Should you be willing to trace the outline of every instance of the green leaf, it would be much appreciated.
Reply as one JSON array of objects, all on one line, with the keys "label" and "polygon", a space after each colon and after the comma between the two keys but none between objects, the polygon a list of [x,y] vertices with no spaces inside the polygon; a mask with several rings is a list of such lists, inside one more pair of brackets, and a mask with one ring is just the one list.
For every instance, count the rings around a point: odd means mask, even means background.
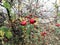
[{"label": "green leaf", "polygon": [[12,33],[13,32],[8,31],[10,32],[6,32],[5,34],[8,39],[9,39],[13,36]]},{"label": "green leaf", "polygon": [[6,8],[10,9],[11,7],[9,3],[7,2],[5,2],[4,5]]},{"label": "green leaf", "polygon": [[58,16],[60,16],[60,12],[58,12]]},{"label": "green leaf", "polygon": [[28,34],[29,35],[31,31],[32,30],[26,30],[26,34]]},{"label": "green leaf", "polygon": [[8,9],[10,13],[11,9],[11,5],[7,2],[5,2],[4,5],[4,7]]},{"label": "green leaf", "polygon": [[25,27],[20,25],[19,27],[22,31]]},{"label": "green leaf", "polygon": [[56,34],[60,34],[60,29],[58,28],[55,30]]},{"label": "green leaf", "polygon": [[1,26],[3,27],[0,27],[0,31],[1,29],[2,31],[6,32],[10,29],[5,26]]},{"label": "green leaf", "polygon": [[0,31],[0,37],[3,37],[4,35],[4,33],[1,29]]},{"label": "green leaf", "polygon": [[31,25],[27,25],[26,29],[27,27],[26,33],[29,34],[30,34],[32,27]]}]

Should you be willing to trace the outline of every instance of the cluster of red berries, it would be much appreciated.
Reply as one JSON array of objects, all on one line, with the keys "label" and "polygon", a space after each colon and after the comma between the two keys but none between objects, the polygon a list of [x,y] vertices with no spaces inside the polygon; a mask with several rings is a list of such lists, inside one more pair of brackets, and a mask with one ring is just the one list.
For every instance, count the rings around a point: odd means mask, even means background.
[{"label": "cluster of red berries", "polygon": [[[35,21],[32,17],[31,19],[29,19],[30,24],[33,24],[37,21],[36,20]],[[27,21],[25,20],[20,23],[23,27],[24,26],[27,24]]]}]

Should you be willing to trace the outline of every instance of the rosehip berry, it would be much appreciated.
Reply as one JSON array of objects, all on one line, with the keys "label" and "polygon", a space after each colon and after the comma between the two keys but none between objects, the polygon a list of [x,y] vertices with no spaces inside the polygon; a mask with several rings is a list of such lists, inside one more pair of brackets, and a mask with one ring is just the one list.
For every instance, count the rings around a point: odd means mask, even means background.
[{"label": "rosehip berry", "polygon": [[59,28],[60,24],[56,24],[57,28],[58,26]]},{"label": "rosehip berry", "polygon": [[30,20],[30,24],[34,24],[36,22],[33,18],[31,19]]},{"label": "rosehip berry", "polygon": [[26,21],[22,21],[21,24],[23,26],[27,25],[26,24]]},{"label": "rosehip berry", "polygon": [[41,36],[44,36],[48,33],[45,32],[41,32]]}]

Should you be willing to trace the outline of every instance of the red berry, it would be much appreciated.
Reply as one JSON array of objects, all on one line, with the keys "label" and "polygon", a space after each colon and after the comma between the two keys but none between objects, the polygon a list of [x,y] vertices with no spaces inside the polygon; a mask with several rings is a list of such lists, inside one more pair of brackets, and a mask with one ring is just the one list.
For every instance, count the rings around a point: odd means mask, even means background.
[{"label": "red berry", "polygon": [[45,32],[41,32],[41,36],[44,36],[48,33]]},{"label": "red berry", "polygon": [[34,24],[36,22],[32,17],[30,20],[30,24]]},{"label": "red berry", "polygon": [[56,24],[57,28],[58,26],[59,28],[60,24]]},{"label": "red berry", "polygon": [[21,24],[23,26],[27,25],[26,24],[26,21],[22,21]]}]

